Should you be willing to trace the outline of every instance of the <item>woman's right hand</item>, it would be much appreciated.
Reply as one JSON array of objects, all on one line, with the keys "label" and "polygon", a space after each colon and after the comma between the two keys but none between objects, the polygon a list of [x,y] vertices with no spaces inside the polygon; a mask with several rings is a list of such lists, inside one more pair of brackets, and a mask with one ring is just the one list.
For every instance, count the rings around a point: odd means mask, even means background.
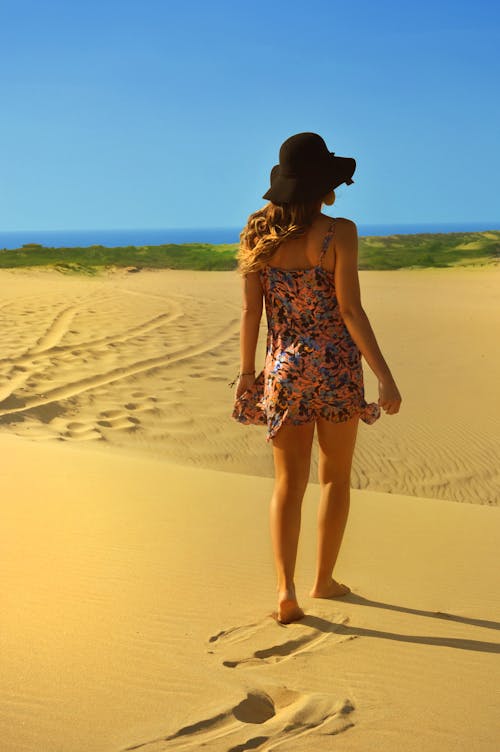
[{"label": "woman's right hand", "polygon": [[379,396],[378,405],[388,414],[394,414],[399,412],[402,399],[399,391],[393,378],[391,377],[385,379],[379,380]]}]

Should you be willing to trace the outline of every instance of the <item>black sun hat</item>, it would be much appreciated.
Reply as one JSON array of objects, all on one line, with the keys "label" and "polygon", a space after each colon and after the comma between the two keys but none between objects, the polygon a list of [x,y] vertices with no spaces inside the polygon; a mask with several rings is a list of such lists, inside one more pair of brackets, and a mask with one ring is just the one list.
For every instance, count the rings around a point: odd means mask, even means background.
[{"label": "black sun hat", "polygon": [[275,203],[307,202],[322,198],[326,193],[344,183],[348,185],[354,182],[351,178],[356,168],[356,160],[348,157],[337,157],[334,152],[329,151],[323,138],[317,134],[309,132],[292,135],[281,145],[279,153],[279,163],[272,168],[270,176],[271,188],[261,197]]}]

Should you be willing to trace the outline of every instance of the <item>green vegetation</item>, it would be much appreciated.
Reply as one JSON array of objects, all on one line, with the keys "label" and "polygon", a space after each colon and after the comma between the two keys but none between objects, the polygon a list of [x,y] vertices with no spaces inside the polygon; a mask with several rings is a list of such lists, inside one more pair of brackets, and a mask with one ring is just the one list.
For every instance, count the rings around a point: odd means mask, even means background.
[{"label": "green vegetation", "polygon": [[62,272],[94,274],[109,267],[147,269],[227,270],[236,268],[235,256],[237,245],[185,244],[173,244],[154,246],[133,246],[109,248],[102,246],[92,246],[81,248],[58,248],[46,247],[36,244],[28,244],[17,250],[0,250],[0,268],[35,267],[39,266],[55,268]]},{"label": "green vegetation", "polygon": [[365,270],[384,270],[404,268],[428,268],[494,264],[500,261],[500,231],[486,231],[484,232],[448,233],[401,235],[394,235],[383,237],[364,237],[359,239],[359,268]]},{"label": "green vegetation", "polygon": [[[16,250],[0,250],[0,268],[39,267],[52,267],[63,273],[95,274],[109,268],[158,269],[177,269],[207,271],[212,270],[236,270],[236,255],[238,244],[222,244],[218,245],[193,243],[189,244],[171,244],[155,246],[133,246],[109,248],[102,246],[93,246],[82,248],[55,248],[34,244],[27,244]],[[401,235],[363,237],[359,239],[359,269],[364,270],[381,270],[497,264],[500,258],[500,231]]]}]

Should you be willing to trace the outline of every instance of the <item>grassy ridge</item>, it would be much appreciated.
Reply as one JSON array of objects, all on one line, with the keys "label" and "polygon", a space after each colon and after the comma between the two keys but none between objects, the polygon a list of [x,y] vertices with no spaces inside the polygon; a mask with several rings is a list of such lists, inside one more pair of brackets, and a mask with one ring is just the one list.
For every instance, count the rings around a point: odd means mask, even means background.
[{"label": "grassy ridge", "polygon": [[[16,250],[0,250],[0,268],[40,267],[52,267],[62,272],[93,274],[105,269],[115,267],[133,267],[137,269],[177,269],[206,271],[213,270],[234,270],[236,266],[236,255],[238,244],[223,244],[217,245],[198,243],[185,244],[170,244],[155,246],[138,246],[116,247],[92,246],[81,248],[55,248],[32,244],[27,244]],[[495,264],[500,260],[500,231],[479,232],[373,236],[359,238],[359,270],[385,270],[407,268],[441,267]]]},{"label": "grassy ridge", "polygon": [[425,233],[409,235],[394,235],[382,237],[365,237],[359,239],[359,269],[376,270],[421,267],[441,267],[495,264],[500,260],[500,231],[484,231],[486,232],[442,233]]}]

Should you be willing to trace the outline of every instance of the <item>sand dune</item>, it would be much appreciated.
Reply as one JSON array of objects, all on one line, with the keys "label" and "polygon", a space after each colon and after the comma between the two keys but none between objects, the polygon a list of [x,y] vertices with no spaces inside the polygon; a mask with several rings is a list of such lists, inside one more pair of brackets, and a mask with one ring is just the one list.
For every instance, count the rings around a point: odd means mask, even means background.
[{"label": "sand dune", "polygon": [[[134,274],[119,271],[100,278],[73,278],[47,271],[4,271],[0,276],[2,291],[2,357],[0,361],[0,430],[40,441],[98,442],[101,446],[127,449],[189,465],[271,477],[273,472],[271,452],[261,427],[243,427],[230,419],[232,393],[227,385],[237,373],[240,284],[236,273],[165,271]],[[351,483],[355,488],[494,505],[498,504],[500,483],[498,455],[499,417],[498,378],[500,355],[494,344],[500,337],[498,267],[487,269],[460,269],[378,272],[361,272],[363,301],[382,349],[400,386],[404,401],[398,417],[384,416],[372,426],[360,425]],[[377,401],[376,381],[365,363],[367,399]],[[265,322],[263,318],[258,364],[264,364]],[[310,480],[317,481],[316,448]]]},{"label": "sand dune", "polygon": [[[267,509],[272,489],[272,456],[262,428],[241,426],[230,418],[233,394],[228,385],[238,368],[239,280],[233,273],[174,272],[116,273],[94,278],[67,277],[48,271],[0,272],[1,303],[0,412],[0,565],[3,573],[0,624],[0,734],[2,752],[152,752],[205,749],[210,752],[283,751],[497,752],[500,727],[497,701],[500,606],[497,583],[499,527],[498,396],[498,269],[361,273],[363,302],[404,397],[401,413],[360,428],[352,476],[352,507],[335,575],[353,589],[347,597],[331,601],[307,596],[314,577],[317,497],[315,454],[304,505],[295,584],[306,618],[285,626],[274,621],[275,579]],[[365,368],[367,399],[376,400],[375,380]],[[258,355],[263,363],[265,321]]]},{"label": "sand dune", "polygon": [[305,495],[296,584],[306,618],[288,626],[279,625],[268,615],[274,607],[274,574],[268,532],[268,506],[272,479],[175,465],[153,458],[101,451],[88,445],[41,443],[3,435],[0,439],[3,460],[0,547],[2,573],[0,735],[4,752],[163,750],[320,750],[410,750],[495,751],[498,740],[497,684],[499,599],[496,582],[499,518],[496,508],[354,490],[350,517],[337,572],[354,590],[348,597],[331,601],[308,598],[315,558],[315,516],[318,487],[311,483]]}]

